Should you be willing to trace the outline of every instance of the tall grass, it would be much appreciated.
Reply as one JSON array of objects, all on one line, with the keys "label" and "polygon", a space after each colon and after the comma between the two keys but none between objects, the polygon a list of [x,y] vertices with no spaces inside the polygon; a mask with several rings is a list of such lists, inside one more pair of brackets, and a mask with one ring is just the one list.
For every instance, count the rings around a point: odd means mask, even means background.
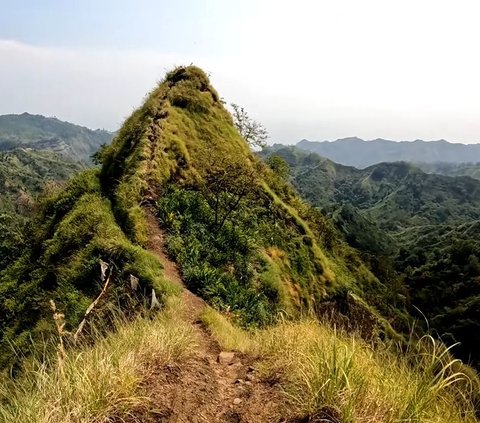
[{"label": "tall grass", "polygon": [[151,405],[148,392],[141,388],[156,367],[183,359],[194,353],[195,343],[192,328],[175,316],[179,314],[170,306],[153,319],[139,318],[129,323],[119,321],[116,331],[104,337],[99,337],[93,346],[86,345],[67,351],[61,360],[48,363],[38,361],[17,380],[0,382],[0,422],[58,423],[122,421],[132,413],[147,409]]},{"label": "tall grass", "polygon": [[447,349],[439,347],[432,338],[424,338],[422,348],[402,354],[380,346],[374,348],[353,336],[340,333],[330,327],[311,320],[300,322],[283,322],[269,329],[248,332],[231,325],[223,316],[208,308],[201,318],[224,348],[238,350],[256,355],[260,359],[263,376],[267,379],[280,381],[286,395],[302,415],[314,416],[326,406],[338,410],[342,423],[370,423],[374,422],[391,423],[409,422],[436,423],[461,423],[476,422],[474,407],[469,399],[472,387],[467,377],[462,373],[454,370],[457,361],[451,360]]}]

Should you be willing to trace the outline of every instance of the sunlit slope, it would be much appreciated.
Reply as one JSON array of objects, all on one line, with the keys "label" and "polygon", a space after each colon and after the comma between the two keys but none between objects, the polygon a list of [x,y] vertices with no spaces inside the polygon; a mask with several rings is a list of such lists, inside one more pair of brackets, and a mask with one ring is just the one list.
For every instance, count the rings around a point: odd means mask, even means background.
[{"label": "sunlit slope", "polygon": [[201,70],[195,67],[180,67],[169,73],[138,110],[128,119],[111,145],[99,152],[97,159],[103,164],[100,171],[88,171],[78,176],[63,190],[48,194],[41,203],[36,221],[31,228],[31,242],[21,258],[2,272],[0,282],[2,354],[11,358],[11,344],[23,350],[32,340],[43,340],[53,327],[48,299],[54,299],[58,308],[66,313],[67,329],[73,330],[81,319],[85,310],[100,291],[99,260],[111,263],[114,272],[112,293],[109,298],[114,306],[122,303],[130,275],[140,278],[140,284],[148,296],[152,287],[161,295],[171,291],[163,281],[160,263],[144,249],[148,239],[145,207],[157,214],[167,234],[169,251],[181,268],[188,287],[219,308],[232,311],[244,324],[261,325],[275,320],[279,314],[294,315],[317,312],[322,301],[337,293],[350,289],[360,298],[379,297],[385,288],[366,268],[355,251],[343,243],[327,219],[301,201],[291,187],[256,158],[238,133],[223,102]]}]

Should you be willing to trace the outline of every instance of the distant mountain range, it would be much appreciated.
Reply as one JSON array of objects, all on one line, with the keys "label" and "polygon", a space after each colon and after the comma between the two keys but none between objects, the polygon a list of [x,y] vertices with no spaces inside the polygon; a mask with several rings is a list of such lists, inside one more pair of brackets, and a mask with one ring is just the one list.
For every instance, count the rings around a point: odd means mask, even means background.
[{"label": "distant mountain range", "polygon": [[356,137],[320,142],[304,140],[300,141],[296,146],[303,150],[316,153],[341,164],[362,168],[382,162],[388,162],[403,161],[417,163],[475,163],[480,162],[480,144],[469,144],[451,143],[444,140],[426,142],[421,140],[399,142],[380,139],[366,141]]},{"label": "distant mountain range", "polygon": [[57,119],[52,117],[46,117],[39,115],[34,115],[27,113],[17,115],[13,114],[0,116],[0,151],[7,151],[15,149],[19,147],[27,148],[31,148],[38,151],[53,151],[74,160],[89,163],[92,154],[96,152],[101,145],[110,142],[114,134],[108,131],[102,130],[93,130]]},{"label": "distant mountain range", "polygon": [[275,154],[285,159],[289,166],[293,183],[302,196],[316,206],[322,208],[337,205],[349,204],[360,210],[384,230],[395,234],[408,228],[436,224],[457,224],[480,219],[480,181],[464,176],[454,177],[437,174],[427,174],[412,164],[404,162],[380,163],[361,169],[339,164],[313,153],[309,153],[292,146],[284,148],[273,149],[267,148],[260,154],[265,157]]}]

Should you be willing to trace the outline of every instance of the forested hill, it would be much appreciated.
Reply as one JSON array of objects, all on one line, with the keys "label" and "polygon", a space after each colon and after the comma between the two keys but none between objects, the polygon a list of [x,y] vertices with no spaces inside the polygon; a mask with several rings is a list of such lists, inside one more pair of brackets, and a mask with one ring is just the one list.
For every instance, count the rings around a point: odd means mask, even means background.
[{"label": "forested hill", "polygon": [[461,342],[455,349],[459,356],[480,366],[480,291],[478,282],[480,275],[480,181],[467,177],[451,177],[434,174],[427,174],[410,164],[402,162],[377,164],[362,170],[338,164],[330,160],[294,147],[265,149],[261,154],[265,158],[279,156],[289,164],[291,181],[303,198],[327,212],[349,243],[365,252],[371,259],[378,272],[384,275],[383,280],[391,280],[391,288],[401,293],[412,315],[424,322],[423,314],[428,318],[430,327],[436,334],[450,344]]},{"label": "forested hill", "polygon": [[30,149],[19,148],[11,151],[0,152],[0,213],[5,212],[19,213],[22,200],[33,202],[36,195],[39,194],[48,182],[58,182],[66,180],[76,173],[84,169],[84,165],[52,152],[46,151],[37,151]]},{"label": "forested hill", "polygon": [[[363,169],[341,165],[313,153],[308,153],[293,147],[278,148],[275,153],[284,158],[290,166],[294,184],[302,196],[317,206],[324,207],[332,205],[349,204],[368,213],[370,217],[379,223],[382,228],[391,231],[399,231],[412,226],[435,224],[449,224],[462,223],[466,221],[480,219],[480,181],[467,177],[451,177],[435,174],[427,174],[413,165],[404,162],[382,163]],[[261,154],[270,155],[275,149],[267,149]]]},{"label": "forested hill", "polygon": [[377,163],[401,161],[413,162],[432,163],[442,162],[447,163],[475,163],[480,162],[480,144],[469,144],[451,143],[444,140],[427,142],[422,140],[397,142],[381,139],[366,141],[356,137],[340,139],[332,142],[325,141],[321,142],[302,140],[296,146],[303,150],[313,152],[341,164],[363,168]]},{"label": "forested hill", "polygon": [[20,147],[31,148],[37,150],[51,151],[62,154],[70,159],[87,163],[91,157],[99,148],[103,144],[109,143],[113,137],[113,133],[103,130],[93,130],[54,118],[49,118],[39,115],[33,115],[28,113],[24,113],[19,115],[10,114],[0,116],[0,151],[11,150]]}]

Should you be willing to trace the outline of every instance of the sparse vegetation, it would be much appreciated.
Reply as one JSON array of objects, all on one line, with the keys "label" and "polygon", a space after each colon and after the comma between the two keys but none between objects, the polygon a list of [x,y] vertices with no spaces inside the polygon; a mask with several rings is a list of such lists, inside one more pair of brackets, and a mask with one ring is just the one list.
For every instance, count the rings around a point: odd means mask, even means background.
[{"label": "sparse vegetation", "polygon": [[233,112],[232,111],[233,121],[235,126],[244,140],[252,147],[258,147],[263,148],[267,145],[266,142],[268,138],[268,133],[265,127],[260,122],[256,121],[250,117],[244,108],[236,104],[232,103],[231,105]]}]

